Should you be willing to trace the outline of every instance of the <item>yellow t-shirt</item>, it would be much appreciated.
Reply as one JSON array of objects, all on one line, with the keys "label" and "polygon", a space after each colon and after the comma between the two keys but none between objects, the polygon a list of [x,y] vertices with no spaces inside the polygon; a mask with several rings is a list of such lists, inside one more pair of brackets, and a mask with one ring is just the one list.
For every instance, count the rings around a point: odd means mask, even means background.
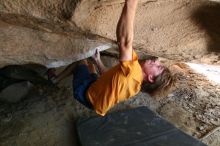
[{"label": "yellow t-shirt", "polygon": [[138,58],[135,52],[133,50],[132,56],[133,60],[131,61],[122,61],[117,65],[106,72],[99,77],[98,80],[93,83],[89,88],[87,92],[87,94],[88,98],[93,106],[93,107],[97,114],[104,116],[108,110],[116,104],[129,98],[133,96],[139,92],[141,88],[141,86],[143,79],[142,70],[140,65],[138,61]]}]

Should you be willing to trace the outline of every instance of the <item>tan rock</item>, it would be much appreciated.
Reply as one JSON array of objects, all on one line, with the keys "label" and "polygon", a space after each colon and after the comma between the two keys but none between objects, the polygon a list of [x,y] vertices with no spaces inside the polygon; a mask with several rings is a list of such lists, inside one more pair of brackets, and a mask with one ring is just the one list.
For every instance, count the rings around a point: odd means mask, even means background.
[{"label": "tan rock", "polygon": [[75,61],[86,58],[94,54],[95,49],[98,48],[101,50],[104,50],[113,47],[111,41],[96,36],[92,38],[92,37],[84,35],[81,33],[72,32],[66,33],[53,33],[47,32],[40,30],[31,29],[26,27],[17,26],[4,23],[5,22],[0,22],[0,36],[1,34],[0,41],[0,66],[8,64],[21,64],[33,62],[45,65],[49,67],[56,67],[63,66]]},{"label": "tan rock", "polygon": [[[96,47],[108,43],[108,40],[101,41],[93,35],[87,35],[92,33],[112,40],[116,40],[115,33],[116,25],[121,12],[124,0],[49,0],[45,1],[27,0],[0,0],[0,18],[1,22],[0,27],[0,62],[1,66],[8,64],[32,62],[39,63],[46,65],[58,61],[58,66],[90,56],[91,52],[87,54],[88,50],[92,50]],[[216,2],[199,0],[181,0],[177,1],[173,0],[158,0],[152,1],[144,0],[140,0],[136,16],[135,27],[135,38],[134,43],[135,47],[154,55],[170,59],[175,59],[179,61],[187,61],[201,58],[193,57],[200,55],[201,57],[214,51],[219,51],[219,17],[219,6]]]}]

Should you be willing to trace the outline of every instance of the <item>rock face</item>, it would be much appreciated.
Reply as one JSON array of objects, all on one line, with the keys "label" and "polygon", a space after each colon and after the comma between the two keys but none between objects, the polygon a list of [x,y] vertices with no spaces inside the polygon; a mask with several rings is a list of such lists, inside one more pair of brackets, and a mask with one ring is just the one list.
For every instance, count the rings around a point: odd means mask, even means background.
[{"label": "rock face", "polygon": [[[20,64],[30,62],[40,63],[50,67],[55,66],[61,66],[80,59],[90,56],[93,52],[88,52],[102,45],[104,50],[112,46],[111,40],[116,40],[115,35],[116,24],[120,16],[124,0],[50,0],[46,1],[38,0],[0,0],[0,67],[9,64]],[[219,10],[220,6],[218,2],[202,0],[181,0],[177,1],[171,0],[155,0],[151,1],[145,0],[140,0],[135,22],[135,47],[152,54],[171,59],[184,60],[192,60],[199,59],[203,56],[215,52],[219,53],[220,25],[220,14]]]},{"label": "rock face", "polygon": [[[112,41],[96,35],[86,32],[81,31],[73,22],[67,22],[67,14],[64,14],[68,8],[64,6],[60,8],[60,4],[65,4],[70,5],[65,1],[55,1],[57,2],[49,1],[45,3],[38,1],[0,1],[0,47],[1,51],[0,56],[0,67],[9,64],[20,64],[33,62],[45,65],[49,67],[56,67],[66,65],[70,63],[87,57],[93,54],[93,52],[97,47],[103,50],[112,47]],[[71,9],[71,13],[73,12]]]},{"label": "rock face", "polygon": [[4,23],[0,23],[4,28],[0,30],[1,32],[1,51],[0,55],[1,57],[0,64],[17,64],[28,63],[32,62],[41,64],[45,65],[49,67],[56,67],[69,64],[73,61],[76,61],[82,59],[91,55],[95,48],[99,47],[103,49],[107,49],[107,48],[111,47],[111,43],[107,40],[104,41],[100,38],[95,37],[91,38],[87,36],[80,34],[76,34],[75,32],[61,33],[53,33],[31,29],[29,28],[18,26],[8,25]]},{"label": "rock face", "polygon": [[[215,18],[220,17],[218,10],[220,6],[218,3],[198,0],[182,0],[178,1],[170,0],[165,1],[159,0],[152,1],[142,0],[139,4],[136,17],[135,30],[135,43],[137,48],[141,48],[145,51],[161,56],[172,59],[185,60],[192,60],[193,58],[199,58],[198,54],[202,56],[202,55],[213,52],[219,52],[218,38],[220,22]],[[80,14],[85,11],[84,9],[79,7],[79,11],[73,15],[73,21],[84,30],[88,30],[92,32],[115,40],[115,31],[115,27],[121,11],[122,6],[121,1],[111,1],[102,2],[92,10],[91,8],[85,12],[90,13],[82,18]]]}]

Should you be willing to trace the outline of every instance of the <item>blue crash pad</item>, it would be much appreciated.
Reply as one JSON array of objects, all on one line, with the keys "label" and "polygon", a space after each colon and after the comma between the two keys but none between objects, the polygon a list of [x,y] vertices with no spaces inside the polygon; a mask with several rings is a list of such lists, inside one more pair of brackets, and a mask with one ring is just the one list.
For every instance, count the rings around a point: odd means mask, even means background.
[{"label": "blue crash pad", "polygon": [[111,113],[103,117],[97,116],[98,117],[83,118],[79,119],[77,123],[77,130],[80,143],[83,146],[207,146],[195,138],[194,138],[186,134],[174,126],[146,107],[139,107],[137,108],[131,109],[120,112]]}]

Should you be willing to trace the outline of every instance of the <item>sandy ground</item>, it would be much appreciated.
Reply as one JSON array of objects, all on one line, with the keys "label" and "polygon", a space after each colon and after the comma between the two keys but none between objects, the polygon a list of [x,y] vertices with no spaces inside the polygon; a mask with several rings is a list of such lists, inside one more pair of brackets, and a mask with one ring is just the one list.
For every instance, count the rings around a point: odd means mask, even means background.
[{"label": "sandy ground", "polygon": [[[90,111],[74,100],[72,96],[71,77],[60,83],[58,88],[52,87],[35,87],[31,93],[24,99],[16,103],[0,103],[0,145],[5,146],[37,146],[41,145],[46,146],[77,146],[78,144],[75,130],[75,123],[78,118],[88,116],[92,116],[96,115],[94,111]],[[156,112],[182,130],[188,134],[206,143],[210,146],[220,146],[220,131],[218,128],[220,125],[220,85],[213,82],[209,82],[204,76],[193,72],[190,68],[180,63],[177,65],[181,71],[178,77],[180,81],[177,89],[166,97],[160,101],[156,101],[147,94],[141,92],[136,96],[125,102],[116,105],[110,112],[114,112],[130,108],[144,105]],[[104,60],[107,65],[115,64],[116,60],[109,57],[103,57]]]}]

